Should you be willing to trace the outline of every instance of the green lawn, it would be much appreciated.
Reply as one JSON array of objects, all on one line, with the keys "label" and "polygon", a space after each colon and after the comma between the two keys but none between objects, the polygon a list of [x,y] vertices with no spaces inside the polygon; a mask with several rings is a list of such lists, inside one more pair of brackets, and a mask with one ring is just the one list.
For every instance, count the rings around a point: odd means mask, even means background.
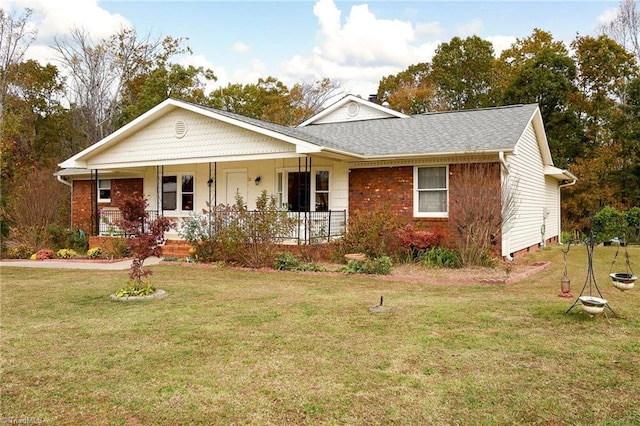
[{"label": "green lawn", "polygon": [[[493,425],[511,424],[640,425],[640,283],[632,290],[620,293],[607,279],[616,248],[596,248],[594,269],[601,290],[619,316],[589,317],[578,306],[565,315],[574,300],[558,298],[562,273],[562,251],[555,247],[531,255],[530,261],[552,260],[553,266],[532,277],[511,285],[429,284],[388,281],[365,276],[252,271],[196,266],[162,265],[154,267],[153,281],[168,292],[167,298],[141,302],[113,302],[108,297],[127,279],[127,271],[115,272],[6,268],[1,270],[1,416],[4,423],[15,421],[61,425],[303,424],[398,425],[436,424]],[[579,293],[586,276],[585,247],[572,247],[568,265],[574,296]],[[379,302],[381,294],[394,311],[374,314],[368,309]],[[636,274],[640,273],[640,247],[628,249]],[[624,269],[624,258],[617,257],[616,272]]]}]

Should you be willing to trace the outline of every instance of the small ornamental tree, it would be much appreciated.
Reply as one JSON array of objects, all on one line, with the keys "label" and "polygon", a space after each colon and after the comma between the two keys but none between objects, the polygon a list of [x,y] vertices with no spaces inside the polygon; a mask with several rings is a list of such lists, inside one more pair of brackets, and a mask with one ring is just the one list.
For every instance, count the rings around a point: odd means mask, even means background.
[{"label": "small ornamental tree", "polygon": [[150,221],[147,209],[148,201],[140,194],[135,192],[131,194],[119,194],[120,201],[118,206],[122,215],[122,219],[118,221],[117,225],[127,237],[126,244],[134,258],[130,269],[128,286],[118,291],[117,296],[147,295],[156,290],[144,279],[153,272],[143,268],[144,262],[148,257],[155,256],[160,257],[162,253],[162,246],[165,240],[164,234],[176,225],[168,218],[162,216]]}]

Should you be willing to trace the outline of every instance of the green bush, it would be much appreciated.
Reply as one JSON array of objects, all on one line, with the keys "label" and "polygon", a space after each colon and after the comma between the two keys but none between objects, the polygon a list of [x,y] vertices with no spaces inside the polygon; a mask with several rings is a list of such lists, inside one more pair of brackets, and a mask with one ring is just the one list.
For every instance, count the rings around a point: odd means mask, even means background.
[{"label": "green bush", "polygon": [[461,268],[463,265],[461,256],[459,252],[443,247],[435,247],[424,252],[419,256],[418,263],[423,266],[429,268]]},{"label": "green bush", "polygon": [[626,222],[627,227],[626,230],[626,236],[628,241],[640,242],[640,207],[633,207],[625,212],[624,215]]},{"label": "green bush", "polygon": [[265,190],[256,200],[256,211],[247,210],[241,197],[237,195],[235,205],[208,206],[202,215],[192,215],[184,222],[180,232],[181,236],[190,242],[194,251],[193,255],[196,260],[203,262],[222,261],[228,263],[234,263],[249,267],[258,267],[273,266],[274,260],[273,245],[277,243],[282,235],[288,235],[293,229],[295,225],[295,219],[288,216],[287,212],[279,210],[274,196],[269,196]]},{"label": "green bush", "polygon": [[389,256],[381,256],[376,258],[369,258],[363,261],[359,260],[349,260],[346,266],[342,268],[342,272],[349,274],[365,274],[388,275],[392,272],[392,262]]},{"label": "green bush", "polygon": [[284,252],[279,254],[275,261],[274,268],[278,270],[297,271],[322,272],[326,269],[314,262],[304,262],[298,257],[294,255],[290,252]]},{"label": "green bush", "polygon": [[274,267],[277,270],[283,270],[294,271],[299,269],[302,263],[299,258],[295,256],[290,252],[284,252],[280,253],[276,259]]},{"label": "green bush", "polygon": [[63,259],[67,259],[77,257],[77,253],[74,250],[70,249],[61,249],[56,252],[56,256],[59,258]]},{"label": "green bush", "polygon": [[140,284],[133,280],[128,280],[126,286],[120,289],[115,293],[117,297],[145,296],[153,294],[157,290],[151,284],[149,280],[143,280]]},{"label": "green bush", "polygon": [[59,249],[67,248],[82,252],[86,251],[88,247],[88,241],[83,231],[79,229],[74,231],[67,229],[65,229],[56,224],[52,224],[47,227],[47,233],[53,247]]},{"label": "green bush", "polygon": [[614,238],[623,238],[624,236],[626,225],[626,221],[623,214],[611,206],[606,206],[596,213],[593,218],[592,227],[592,231],[596,242],[604,242],[612,240]]}]

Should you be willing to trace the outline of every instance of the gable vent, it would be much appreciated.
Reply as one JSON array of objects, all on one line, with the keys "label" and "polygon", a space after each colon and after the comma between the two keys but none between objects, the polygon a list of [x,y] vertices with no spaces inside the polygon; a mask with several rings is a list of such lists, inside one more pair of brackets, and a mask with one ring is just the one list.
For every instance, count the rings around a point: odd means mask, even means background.
[{"label": "gable vent", "polygon": [[355,102],[350,102],[347,106],[347,113],[349,117],[354,117],[359,114],[360,106]]},{"label": "gable vent", "polygon": [[180,120],[175,123],[174,128],[174,134],[176,138],[181,138],[185,136],[187,132],[187,125],[185,121],[184,120]]}]

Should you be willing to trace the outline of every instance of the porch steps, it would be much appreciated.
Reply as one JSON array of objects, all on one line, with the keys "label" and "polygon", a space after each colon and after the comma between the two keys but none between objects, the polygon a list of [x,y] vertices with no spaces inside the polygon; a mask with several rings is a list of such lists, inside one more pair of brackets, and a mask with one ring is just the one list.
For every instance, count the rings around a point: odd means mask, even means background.
[{"label": "porch steps", "polygon": [[[182,240],[168,240],[163,247],[163,257],[169,257],[184,258],[189,256],[189,252],[190,246],[189,242]],[[116,249],[117,245],[122,244],[122,239],[117,237],[95,236],[89,236],[89,248],[100,247],[107,251],[112,251]]]}]

